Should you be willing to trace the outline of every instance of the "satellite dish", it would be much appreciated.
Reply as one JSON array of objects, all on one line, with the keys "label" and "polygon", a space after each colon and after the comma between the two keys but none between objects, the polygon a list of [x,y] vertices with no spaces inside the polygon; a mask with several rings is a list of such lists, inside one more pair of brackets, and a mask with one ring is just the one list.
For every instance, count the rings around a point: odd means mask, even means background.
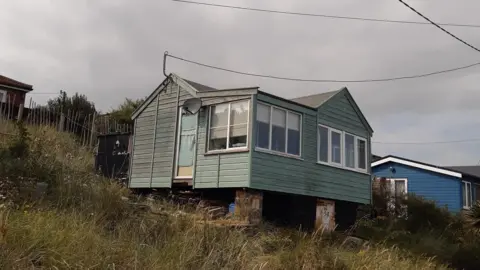
[{"label": "satellite dish", "polygon": [[183,108],[187,113],[191,114],[195,114],[198,112],[202,105],[202,103],[201,99],[197,98],[192,98],[185,100],[183,104]]}]

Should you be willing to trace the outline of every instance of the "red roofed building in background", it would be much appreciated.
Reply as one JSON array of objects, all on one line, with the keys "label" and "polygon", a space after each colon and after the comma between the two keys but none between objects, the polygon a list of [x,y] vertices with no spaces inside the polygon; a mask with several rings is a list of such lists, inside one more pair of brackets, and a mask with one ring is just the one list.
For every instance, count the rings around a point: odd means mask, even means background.
[{"label": "red roofed building in background", "polygon": [[33,90],[33,86],[15,80],[4,76],[0,75],[0,103],[10,103],[18,106],[25,103],[25,97],[27,93]]}]

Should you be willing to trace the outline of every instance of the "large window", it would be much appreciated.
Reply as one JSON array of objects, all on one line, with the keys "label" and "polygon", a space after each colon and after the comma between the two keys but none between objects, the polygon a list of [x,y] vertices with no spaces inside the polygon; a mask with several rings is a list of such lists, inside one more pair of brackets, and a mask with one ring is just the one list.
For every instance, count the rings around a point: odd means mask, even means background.
[{"label": "large window", "polygon": [[298,156],[300,156],[301,150],[301,115],[278,107],[257,103],[256,128],[256,148],[269,150],[282,153]]},{"label": "large window", "polygon": [[341,131],[325,126],[319,125],[318,130],[318,162],[321,163],[344,167],[349,169],[366,172],[367,170],[367,143],[366,139]]},{"label": "large window", "polygon": [[462,194],[463,208],[466,209],[470,209],[472,205],[472,195],[471,182],[462,181]]},{"label": "large window", "polygon": [[208,149],[210,151],[233,149],[246,148],[248,140],[249,103],[248,99],[247,101],[234,102],[212,106],[210,108],[209,132]]}]

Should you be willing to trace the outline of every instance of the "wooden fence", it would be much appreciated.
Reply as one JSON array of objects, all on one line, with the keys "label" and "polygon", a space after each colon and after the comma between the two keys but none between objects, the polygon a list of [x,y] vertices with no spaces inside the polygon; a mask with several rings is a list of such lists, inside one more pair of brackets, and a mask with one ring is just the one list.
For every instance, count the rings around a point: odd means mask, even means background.
[{"label": "wooden fence", "polygon": [[[54,109],[39,105],[31,100],[27,108],[22,104],[18,105],[7,99],[7,102],[0,102],[0,126],[14,123],[21,120],[28,125],[39,126],[50,126],[60,131],[75,134],[78,142],[85,146],[94,146],[97,142],[97,136],[114,133],[131,133],[133,129],[132,125],[120,123],[107,114],[101,115],[94,113],[90,114],[86,114],[82,112],[68,110]],[[7,136],[13,134],[7,134],[3,133],[0,127],[0,136]]]}]

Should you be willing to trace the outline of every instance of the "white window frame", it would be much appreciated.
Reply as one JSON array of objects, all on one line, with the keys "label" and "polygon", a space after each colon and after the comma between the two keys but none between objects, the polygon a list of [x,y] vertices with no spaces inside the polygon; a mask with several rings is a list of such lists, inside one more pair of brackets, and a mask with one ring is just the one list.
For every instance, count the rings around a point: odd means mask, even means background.
[{"label": "white window frame", "polygon": [[[471,208],[473,204],[472,199],[473,201],[472,183],[469,181],[462,181],[462,208],[466,210],[470,209]],[[465,194],[465,198],[468,194],[467,192],[468,188],[469,186],[470,188],[470,205],[466,205],[463,201],[463,194]],[[465,183],[465,187],[464,185]]]},{"label": "white window frame", "polygon": [[[249,137],[250,121],[250,110],[251,112],[250,103],[250,99],[244,100],[239,100],[222,103],[214,104],[209,106],[208,115],[209,113],[208,119],[207,146],[206,153],[210,154],[213,153],[222,153],[229,152],[244,151],[248,151],[249,147],[249,143],[250,135]],[[233,103],[239,103],[247,101],[248,112],[246,125],[247,129],[246,146],[242,147],[229,147],[230,137],[231,105]],[[211,120],[212,108],[223,104],[228,104],[228,109],[227,130],[227,134],[226,149],[210,150],[210,144],[211,124]],[[243,123],[238,125],[244,125]]]},{"label": "white window frame", "polygon": [[[344,167],[345,162],[344,155],[344,133],[340,130],[332,128],[329,128],[329,137],[328,135],[329,141],[328,139],[329,145],[328,143],[329,149],[329,157],[328,159],[330,164],[336,166]],[[332,159],[332,155],[333,151],[332,146],[332,132],[334,132],[340,135],[340,163],[334,162]]]},{"label": "white window frame", "polygon": [[[368,158],[368,142],[365,138],[357,136],[354,136],[355,140],[354,146],[355,148],[355,168],[360,171],[367,172],[368,170],[368,163],[369,165]],[[365,168],[362,168],[358,167],[358,156],[359,158],[358,151],[358,140],[361,140],[365,142]]]},{"label": "white window frame", "polygon": [[1,90],[0,89],[0,93],[4,94],[3,95],[2,100],[1,98],[0,102],[5,103],[6,103],[7,93],[7,91]]},{"label": "white window frame", "polygon": [[[339,167],[348,170],[365,173],[368,173],[368,139],[355,135],[351,133],[339,130],[322,124],[318,124],[317,131],[317,163],[330,166]],[[354,168],[348,167],[346,166],[345,147],[345,135],[353,136],[354,140],[354,160],[355,164]],[[328,130],[328,139],[327,143],[328,147],[328,161],[326,162],[320,160],[320,143],[319,126]],[[341,137],[340,147],[341,157],[341,163],[337,163],[332,161],[332,147],[331,143],[332,137],[332,132],[340,133]],[[365,169],[358,167],[358,158],[359,160],[358,151],[358,140],[361,140],[365,142]]]},{"label": "white window frame", "polygon": [[[258,102],[256,103],[265,106],[270,107],[269,132],[269,144],[268,149],[255,146],[255,150],[261,152],[265,152],[289,157],[300,158],[302,155],[302,148],[303,126],[303,114],[296,112],[280,107],[262,102]],[[285,152],[280,151],[272,150],[272,127],[273,109],[285,111],[285,148]],[[289,113],[297,115],[300,117],[299,121],[300,125],[299,148],[299,155],[288,153],[288,117]],[[257,119],[255,115],[255,124]]]}]

